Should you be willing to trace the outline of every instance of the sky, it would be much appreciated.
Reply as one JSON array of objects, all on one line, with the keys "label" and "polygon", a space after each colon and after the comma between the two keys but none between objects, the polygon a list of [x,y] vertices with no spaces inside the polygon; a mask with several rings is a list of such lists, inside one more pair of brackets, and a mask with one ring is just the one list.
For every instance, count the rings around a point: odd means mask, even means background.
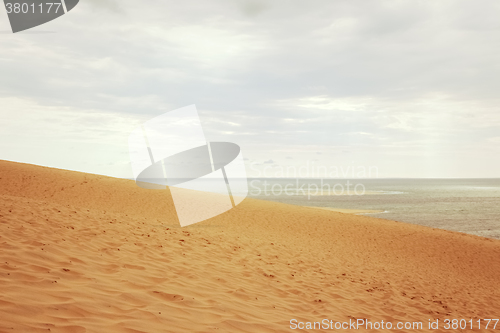
[{"label": "sky", "polygon": [[241,146],[249,177],[279,177],[302,167],[302,177],[314,177],[319,167],[328,170],[325,176],[431,178],[479,178],[500,177],[500,5],[497,1],[318,1],[275,0],[271,1],[178,1],[82,0],[71,12],[53,21],[26,31],[12,34],[5,9],[0,9],[0,159],[22,162],[124,178],[132,178],[128,148],[128,136],[134,129],[153,117],[192,104],[196,105],[208,140],[233,142]]}]

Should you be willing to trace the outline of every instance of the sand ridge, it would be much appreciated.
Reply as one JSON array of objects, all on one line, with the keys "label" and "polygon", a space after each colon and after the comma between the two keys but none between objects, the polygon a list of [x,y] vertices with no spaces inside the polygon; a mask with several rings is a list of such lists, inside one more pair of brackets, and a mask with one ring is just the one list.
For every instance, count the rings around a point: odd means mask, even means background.
[{"label": "sand ridge", "polygon": [[361,318],[377,321],[426,321],[437,318],[498,318],[500,314],[500,241],[369,217],[248,199],[235,208],[215,218],[183,228],[179,226],[168,190],[154,191],[139,188],[131,181],[4,161],[0,161],[0,332],[291,332],[289,321],[294,318],[300,321],[319,321],[325,318],[340,321]]}]

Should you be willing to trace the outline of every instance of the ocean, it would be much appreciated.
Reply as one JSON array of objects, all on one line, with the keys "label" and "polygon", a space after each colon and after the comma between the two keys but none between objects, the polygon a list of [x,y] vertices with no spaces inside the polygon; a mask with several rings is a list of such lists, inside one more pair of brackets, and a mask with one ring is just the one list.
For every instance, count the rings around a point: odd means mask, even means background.
[{"label": "ocean", "polygon": [[259,179],[249,179],[249,197],[295,205],[343,209],[377,210],[381,212],[366,214],[375,217],[455,231],[491,238],[500,239],[500,179],[322,179],[293,179],[261,178]]}]

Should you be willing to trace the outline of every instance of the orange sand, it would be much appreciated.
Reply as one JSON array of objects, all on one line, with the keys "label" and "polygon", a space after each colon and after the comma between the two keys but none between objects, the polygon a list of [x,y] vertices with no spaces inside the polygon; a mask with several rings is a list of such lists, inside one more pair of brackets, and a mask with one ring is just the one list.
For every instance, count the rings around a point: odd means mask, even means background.
[{"label": "orange sand", "polygon": [[0,161],[0,332],[291,332],[290,320],[319,321],[325,318],[337,321],[364,318],[374,321],[424,321],[424,332],[429,319],[462,318],[500,318],[500,241],[369,217],[248,199],[232,210],[210,220],[183,228],[179,227],[168,190],[146,190],[138,187],[131,181],[4,161]]}]

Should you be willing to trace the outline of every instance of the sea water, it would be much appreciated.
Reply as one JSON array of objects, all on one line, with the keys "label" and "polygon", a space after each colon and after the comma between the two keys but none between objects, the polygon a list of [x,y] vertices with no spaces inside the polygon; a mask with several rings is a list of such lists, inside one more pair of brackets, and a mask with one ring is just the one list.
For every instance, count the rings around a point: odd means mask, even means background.
[{"label": "sea water", "polygon": [[490,238],[500,239],[500,179],[327,179],[291,179],[262,178],[258,179],[249,179],[249,197],[295,205],[345,209],[375,210],[381,213],[366,214],[375,217],[416,224],[477,235]]}]

